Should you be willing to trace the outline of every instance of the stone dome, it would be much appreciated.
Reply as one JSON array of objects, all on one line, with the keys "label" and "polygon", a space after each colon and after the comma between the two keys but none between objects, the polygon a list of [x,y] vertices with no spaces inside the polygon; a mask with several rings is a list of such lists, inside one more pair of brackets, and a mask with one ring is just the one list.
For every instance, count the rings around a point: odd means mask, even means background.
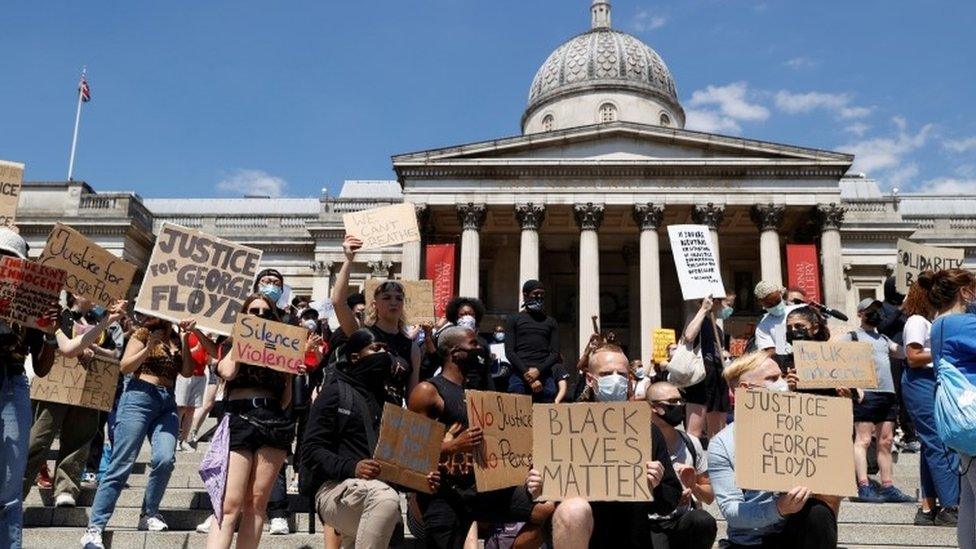
[{"label": "stone dome", "polygon": [[[659,114],[667,114],[668,125],[682,127],[684,122],[684,113],[678,101],[674,80],[667,66],[657,53],[635,36],[610,28],[610,5],[604,0],[593,0],[591,30],[570,39],[552,52],[536,73],[529,92],[528,105],[522,120],[524,133],[533,133],[530,121],[548,106],[572,96],[610,94],[608,98],[619,110],[619,119],[660,124],[663,119]],[[619,92],[635,98],[642,98],[650,101],[645,107],[654,112],[628,113],[613,101],[613,95]],[[556,126],[560,128],[568,126],[559,122],[556,116]],[[577,99],[575,108],[581,107]],[[546,131],[536,127],[535,131]]]}]

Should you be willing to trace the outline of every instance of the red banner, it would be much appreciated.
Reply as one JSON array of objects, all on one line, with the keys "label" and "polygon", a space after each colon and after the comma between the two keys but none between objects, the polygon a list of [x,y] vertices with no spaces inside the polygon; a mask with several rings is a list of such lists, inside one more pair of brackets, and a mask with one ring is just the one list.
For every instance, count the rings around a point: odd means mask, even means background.
[{"label": "red banner", "polygon": [[817,248],[815,244],[788,244],[786,248],[788,277],[788,286],[801,288],[807,294],[807,299],[822,304],[822,299],[820,279],[820,269]]},{"label": "red banner", "polygon": [[455,244],[432,244],[426,246],[426,279],[432,280],[433,288],[433,295],[435,307],[435,315],[439,318],[444,317],[447,304],[455,295]]}]

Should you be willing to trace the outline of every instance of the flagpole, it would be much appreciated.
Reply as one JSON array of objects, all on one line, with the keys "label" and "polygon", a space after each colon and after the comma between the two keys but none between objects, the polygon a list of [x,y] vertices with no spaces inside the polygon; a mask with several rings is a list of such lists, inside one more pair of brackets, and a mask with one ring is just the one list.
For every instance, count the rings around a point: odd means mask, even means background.
[{"label": "flagpole", "polygon": [[[83,92],[80,86],[79,87],[75,121],[70,155],[68,172],[67,177],[68,181],[72,181],[73,169],[78,133],[82,103]],[[83,77],[86,71],[83,68]]]}]

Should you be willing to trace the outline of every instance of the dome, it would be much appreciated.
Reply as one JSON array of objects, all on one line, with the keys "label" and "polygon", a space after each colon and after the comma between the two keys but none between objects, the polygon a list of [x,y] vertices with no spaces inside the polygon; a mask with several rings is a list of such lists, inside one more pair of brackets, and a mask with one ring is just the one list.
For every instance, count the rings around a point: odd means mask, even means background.
[{"label": "dome", "polygon": [[[575,97],[574,108],[580,108],[579,96],[593,96],[599,103],[601,94],[606,97],[619,113],[620,119],[648,123],[683,126],[684,113],[678,101],[674,80],[667,66],[657,53],[635,36],[610,28],[609,3],[604,0],[593,0],[593,21],[591,30],[572,38],[553,51],[536,73],[530,89],[527,109],[523,117],[523,132],[533,133],[530,122],[542,110],[564,99]],[[637,107],[645,112],[627,112],[613,100],[615,94],[623,94],[631,99],[643,99]],[[552,130],[551,115],[549,124],[538,124],[537,131],[546,131],[542,125]],[[555,126],[560,127],[585,124],[562,124],[555,116]],[[588,122],[611,121],[603,117]],[[600,103],[598,110],[606,107],[607,103]]]}]

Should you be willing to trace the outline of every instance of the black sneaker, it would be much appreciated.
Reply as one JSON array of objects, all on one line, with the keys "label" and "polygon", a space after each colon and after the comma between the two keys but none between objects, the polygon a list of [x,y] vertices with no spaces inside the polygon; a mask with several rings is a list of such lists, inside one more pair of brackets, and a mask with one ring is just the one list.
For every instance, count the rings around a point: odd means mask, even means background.
[{"label": "black sneaker", "polygon": [[943,507],[935,516],[933,521],[935,526],[941,526],[956,527],[958,520],[958,507]]},{"label": "black sneaker", "polygon": [[931,510],[927,512],[920,507],[919,506],[916,513],[913,524],[917,526],[933,526],[936,515],[936,510]]}]

